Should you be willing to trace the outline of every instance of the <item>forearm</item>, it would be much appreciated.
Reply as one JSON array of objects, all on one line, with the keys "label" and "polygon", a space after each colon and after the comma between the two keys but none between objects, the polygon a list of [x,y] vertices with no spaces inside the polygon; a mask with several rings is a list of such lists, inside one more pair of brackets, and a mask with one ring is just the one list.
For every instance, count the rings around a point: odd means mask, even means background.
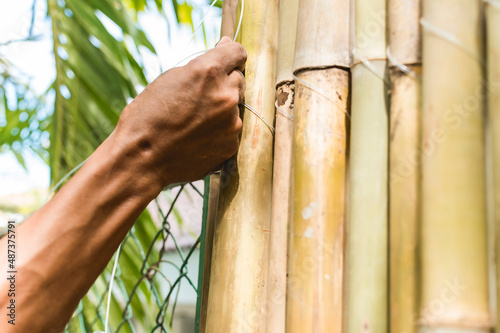
[{"label": "forearm", "polygon": [[[113,134],[92,156],[77,174],[48,204],[43,207],[17,229],[18,245],[17,318],[15,327],[6,324],[6,320],[0,321],[0,332],[61,332],[78,303],[104,268],[140,213],[161,189],[152,176],[148,174],[147,155],[138,145],[132,142],[126,144]],[[5,309],[8,302],[5,283],[1,287],[0,306]],[[6,238],[1,241],[1,248],[6,249]]]}]

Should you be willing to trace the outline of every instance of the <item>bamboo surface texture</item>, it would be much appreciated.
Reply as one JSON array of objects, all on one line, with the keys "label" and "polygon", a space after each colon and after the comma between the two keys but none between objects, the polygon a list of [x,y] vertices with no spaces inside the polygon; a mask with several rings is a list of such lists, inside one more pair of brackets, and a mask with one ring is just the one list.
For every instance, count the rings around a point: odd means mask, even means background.
[{"label": "bamboo surface texture", "polygon": [[341,333],[343,324],[344,218],[348,121],[346,116],[349,100],[349,74],[346,69],[350,64],[349,41],[349,1],[343,0],[301,0],[299,6],[294,67],[296,77],[295,84],[294,119],[290,203],[291,207],[289,233],[286,320],[286,332],[316,332]]},{"label": "bamboo surface texture", "polygon": [[[215,230],[207,318],[206,332],[264,332],[268,303],[266,299],[271,211],[272,163],[273,137],[271,132],[262,121],[250,112],[245,110],[240,147],[236,158],[226,164],[221,176],[221,190]],[[246,86],[245,101],[264,117],[268,123],[273,123],[275,108],[275,71],[277,40],[278,0],[245,1],[241,35],[241,42],[248,54],[246,69]]]},{"label": "bamboo surface texture", "polygon": [[294,93],[293,70],[296,30],[299,0],[280,0],[279,7],[279,21],[277,67],[277,99],[276,104],[278,109],[276,113],[273,176],[272,212],[270,252],[268,279],[268,301],[270,305],[268,309],[267,333],[285,333],[286,286],[287,276],[287,248],[290,182],[294,103]]},{"label": "bamboo surface texture", "polygon": [[496,325],[497,332],[500,328],[500,308],[498,304],[500,297],[500,1],[494,1],[486,4],[487,42],[487,52],[488,94],[488,118],[490,122],[490,128],[492,148],[493,176],[493,211],[496,239],[496,298],[497,300]]},{"label": "bamboo surface texture", "polygon": [[388,112],[386,66],[386,4],[384,0],[360,0],[355,2],[355,49],[352,70],[352,98],[349,185],[349,220],[347,236],[347,318],[346,333],[373,332],[388,332],[388,326],[388,227]]},{"label": "bamboo surface texture", "polygon": [[290,233],[287,302],[287,332],[342,332],[342,304],[344,228],[344,191],[346,160],[346,118],[345,114],[348,98],[348,73],[344,70],[333,68],[329,69],[301,72],[299,78],[325,88],[326,92],[332,96],[336,96],[336,105],[298,82],[295,101],[296,109],[294,131],[292,190],[292,204]]},{"label": "bamboo surface texture", "polygon": [[[210,175],[208,210],[206,224],[206,228],[203,269],[203,275],[200,318],[199,332],[201,333],[205,332],[207,315],[208,300],[212,262],[212,257],[213,243],[220,189],[220,172]],[[237,12],[236,12],[238,0],[224,0],[223,3],[221,25],[221,37],[226,36],[233,38],[237,24],[236,22]]]},{"label": "bamboo surface texture", "polygon": [[389,215],[390,244],[389,248],[390,272],[389,276],[390,332],[416,333],[418,313],[418,256],[420,197],[420,168],[421,160],[419,151],[421,136],[421,38],[420,28],[421,0],[402,1],[390,0],[388,8],[390,50],[393,62],[389,63],[390,67],[391,94],[390,109],[390,131],[389,196],[390,200]]},{"label": "bamboo surface texture", "polygon": [[422,247],[421,255],[422,271],[421,311],[419,320],[420,332],[489,332],[491,324],[489,309],[487,260],[485,178],[484,133],[483,105],[484,97],[482,70],[482,4],[476,1],[454,0],[444,0],[440,1],[424,0],[423,23],[423,121],[422,164]]}]

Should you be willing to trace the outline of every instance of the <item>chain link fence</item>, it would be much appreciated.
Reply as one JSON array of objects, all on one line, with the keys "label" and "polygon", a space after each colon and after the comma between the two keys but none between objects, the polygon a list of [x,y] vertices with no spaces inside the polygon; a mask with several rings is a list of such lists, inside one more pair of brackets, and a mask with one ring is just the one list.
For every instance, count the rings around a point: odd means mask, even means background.
[{"label": "chain link fence", "polygon": [[121,333],[170,332],[181,333],[194,331],[195,323],[196,302],[198,297],[198,279],[201,230],[203,212],[208,194],[203,181],[178,186],[162,192],[140,217],[123,241],[113,285],[107,331],[105,331],[107,298],[114,258],[80,303],[65,331],[82,333],[101,331]]}]

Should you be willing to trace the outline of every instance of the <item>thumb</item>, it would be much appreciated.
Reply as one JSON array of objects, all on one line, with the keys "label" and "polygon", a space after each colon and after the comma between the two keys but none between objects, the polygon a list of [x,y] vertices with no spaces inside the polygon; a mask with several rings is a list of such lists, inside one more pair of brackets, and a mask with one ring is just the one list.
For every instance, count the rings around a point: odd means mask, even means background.
[{"label": "thumb", "polygon": [[226,36],[223,36],[219,42],[216,47],[220,46],[221,45],[226,44],[232,41],[230,37]]}]

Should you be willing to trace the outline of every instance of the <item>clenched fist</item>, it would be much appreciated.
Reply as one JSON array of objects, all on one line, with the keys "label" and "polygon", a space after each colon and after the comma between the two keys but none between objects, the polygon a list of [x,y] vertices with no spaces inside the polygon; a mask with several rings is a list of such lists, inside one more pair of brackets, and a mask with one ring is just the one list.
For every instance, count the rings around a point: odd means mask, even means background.
[{"label": "clenched fist", "polygon": [[213,49],[191,61],[185,66],[172,69],[162,74],[127,106],[121,116],[115,132],[121,139],[134,141],[146,162],[147,167],[163,186],[173,183],[199,179],[213,170],[237,151],[239,143],[238,139],[242,124],[239,114],[238,104],[243,102],[245,82],[242,72],[247,58],[246,52],[240,44],[233,42],[227,37],[223,37],[219,44]]}]

